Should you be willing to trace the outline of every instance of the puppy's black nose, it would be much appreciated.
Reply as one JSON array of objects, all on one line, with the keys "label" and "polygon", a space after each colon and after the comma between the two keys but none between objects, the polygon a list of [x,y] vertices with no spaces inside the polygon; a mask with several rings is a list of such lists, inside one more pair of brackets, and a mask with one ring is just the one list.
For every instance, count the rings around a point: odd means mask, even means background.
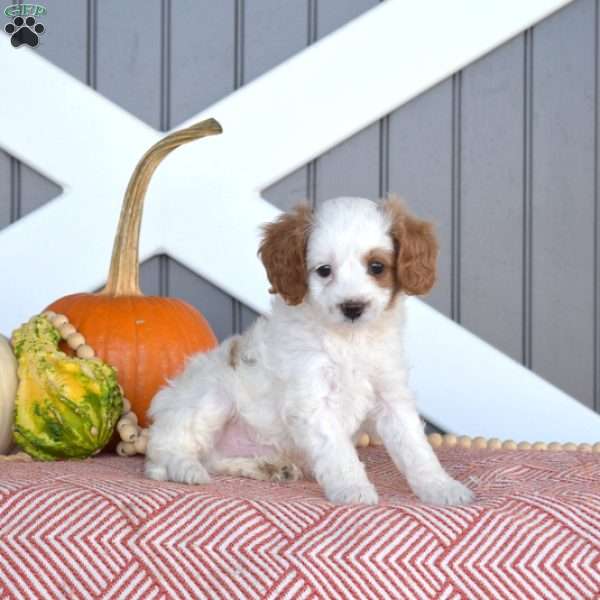
[{"label": "puppy's black nose", "polygon": [[362,314],[365,308],[366,303],[357,301],[349,301],[341,304],[340,307],[342,312],[345,317],[353,321],[359,318]]}]

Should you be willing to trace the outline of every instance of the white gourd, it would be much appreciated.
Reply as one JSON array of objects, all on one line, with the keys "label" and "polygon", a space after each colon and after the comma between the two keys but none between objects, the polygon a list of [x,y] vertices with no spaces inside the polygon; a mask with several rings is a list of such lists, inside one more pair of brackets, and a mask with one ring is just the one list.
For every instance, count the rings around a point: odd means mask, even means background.
[{"label": "white gourd", "polygon": [[0,454],[5,454],[9,451],[13,444],[12,433],[14,410],[17,388],[17,362],[9,341],[4,336],[0,335]]}]

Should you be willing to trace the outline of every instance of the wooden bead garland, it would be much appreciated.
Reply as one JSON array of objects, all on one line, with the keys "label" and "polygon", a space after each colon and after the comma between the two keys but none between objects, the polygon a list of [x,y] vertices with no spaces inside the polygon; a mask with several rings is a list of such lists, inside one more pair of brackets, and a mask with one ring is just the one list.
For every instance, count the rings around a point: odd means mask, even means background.
[{"label": "wooden bead garland", "polygon": [[[564,444],[556,442],[548,443],[539,441],[532,443],[523,441],[518,443],[512,440],[508,440],[502,441],[497,438],[493,438],[487,439],[481,436],[473,438],[469,436],[457,436],[453,434],[448,434],[432,433],[427,436],[430,444],[433,448],[447,447],[448,448],[457,447],[468,449],[511,450],[559,451],[576,451],[590,453],[600,453],[600,442],[593,444],[585,443],[577,444],[570,442]],[[357,439],[356,445],[359,447],[374,445],[367,434],[363,433]]]},{"label": "wooden bead garland", "polygon": [[564,451],[569,452],[576,451],[590,453],[600,453],[600,442],[594,444],[584,443],[576,444],[572,442],[563,443],[555,442],[548,443],[539,441],[532,443],[523,441],[518,443],[512,440],[506,440],[503,442],[497,438],[487,439],[481,436],[473,438],[466,436],[462,436],[458,437],[453,434],[447,434],[433,433],[428,435],[428,439],[431,446],[435,448],[446,447],[453,447],[458,446],[464,448],[502,450]]},{"label": "wooden bead garland", "polygon": [[370,436],[366,433],[361,433],[356,440],[355,445],[358,447],[366,447],[370,445]]},{"label": "wooden bead garland", "polygon": [[[449,447],[457,447],[469,449],[556,451],[595,453],[600,453],[600,442],[593,444],[586,443],[576,444],[571,442],[565,443],[553,442],[549,443],[538,441],[532,443],[524,441],[518,442],[511,440],[502,441],[497,438],[486,439],[480,435],[474,438],[465,435],[459,436],[452,434],[432,433],[428,435],[429,444],[434,448]],[[131,406],[128,400],[123,396],[123,414],[116,427],[121,439],[117,447],[117,453],[121,456],[132,456],[136,454],[145,454],[148,438],[148,429],[139,427],[137,416],[131,410]],[[85,341],[84,337],[78,332],[65,315],[57,314],[51,311],[43,313],[58,330],[62,337],[75,352],[79,358],[90,359],[95,358],[95,352]],[[356,445],[361,448],[374,444],[367,433],[361,433],[356,440]]]},{"label": "wooden bead garland", "polygon": [[[116,426],[121,439],[116,448],[117,453],[121,456],[131,456],[137,454],[145,454],[148,430],[139,427],[137,416],[131,410],[131,403],[123,396],[123,413]],[[57,314],[52,311],[42,313],[59,332],[61,337],[76,354],[81,359],[95,359],[95,352],[86,342],[84,336],[78,332],[65,315]]]}]

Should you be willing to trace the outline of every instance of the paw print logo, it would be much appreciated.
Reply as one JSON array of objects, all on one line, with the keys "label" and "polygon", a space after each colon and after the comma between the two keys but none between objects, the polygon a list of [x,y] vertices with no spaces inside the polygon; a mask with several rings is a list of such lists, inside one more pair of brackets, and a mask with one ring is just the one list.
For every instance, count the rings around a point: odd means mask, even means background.
[{"label": "paw print logo", "polygon": [[4,29],[7,34],[11,35],[11,43],[15,48],[25,44],[35,48],[39,42],[39,35],[44,33],[46,27],[41,23],[37,23],[35,18],[31,16],[24,18],[20,16],[16,16],[11,23],[6,24]]}]

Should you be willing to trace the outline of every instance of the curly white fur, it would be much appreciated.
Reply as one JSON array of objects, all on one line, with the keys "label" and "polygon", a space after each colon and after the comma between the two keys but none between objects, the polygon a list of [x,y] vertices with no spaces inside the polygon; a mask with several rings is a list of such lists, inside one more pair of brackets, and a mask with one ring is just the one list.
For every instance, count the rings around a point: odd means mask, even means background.
[{"label": "curly white fur", "polygon": [[[227,339],[216,350],[192,357],[183,372],[155,396],[148,413],[153,420],[147,451],[146,474],[151,478],[197,484],[207,482],[213,472],[267,479],[294,479],[302,474],[316,478],[329,501],[339,503],[377,503],[378,497],[351,440],[359,429],[378,433],[399,470],[420,500],[442,505],[471,502],[472,492],[445,472],[427,441],[410,391],[402,335],[405,313],[402,283],[394,278],[394,285],[382,285],[382,275],[369,273],[365,258],[375,249],[397,261],[404,240],[393,240],[393,213],[366,199],[341,198],[324,202],[310,219],[305,252],[306,294],[300,303],[287,304],[281,296],[274,296],[271,316],[259,318],[245,334]],[[360,317],[344,315],[343,306],[350,301],[365,307]],[[328,277],[316,271],[323,265],[331,266]]]}]

